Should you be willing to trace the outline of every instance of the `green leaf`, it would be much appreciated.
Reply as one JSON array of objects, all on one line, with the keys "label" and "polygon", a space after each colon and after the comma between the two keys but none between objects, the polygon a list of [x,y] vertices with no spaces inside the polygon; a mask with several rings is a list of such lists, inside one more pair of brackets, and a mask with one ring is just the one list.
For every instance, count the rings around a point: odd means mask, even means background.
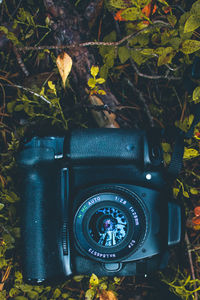
[{"label": "green leaf", "polygon": [[173,28],[176,24],[177,22],[177,19],[175,15],[168,15],[167,17],[168,21]]},{"label": "green leaf", "polygon": [[60,289],[56,288],[53,294],[53,298],[55,299],[60,298],[58,297],[62,294],[61,293]]},{"label": "green leaf", "polygon": [[150,56],[154,56],[155,54],[155,50],[150,48],[146,48],[141,51],[140,52],[141,54]]},{"label": "green leaf", "polygon": [[171,62],[176,53],[176,51],[171,47],[166,47],[168,48],[164,48],[163,53],[159,56],[157,65],[160,66],[168,63],[172,63]]},{"label": "green leaf", "polygon": [[16,111],[20,111],[24,109],[24,105],[22,104],[18,104],[20,105],[16,105],[14,109]]},{"label": "green leaf", "polygon": [[93,78],[89,78],[88,82],[88,86],[91,88],[94,88],[96,84],[96,80]]},{"label": "green leaf", "polygon": [[84,277],[84,275],[76,275],[78,276],[74,276],[73,279],[74,281],[78,282],[82,281],[82,280]]},{"label": "green leaf", "polygon": [[196,29],[200,26],[200,16],[195,15],[191,15],[187,20],[184,27],[184,33],[190,32],[195,30]]},{"label": "green leaf", "polygon": [[124,63],[129,59],[130,55],[130,50],[125,46],[121,47],[119,47],[118,51],[118,55],[121,63],[123,64]]},{"label": "green leaf", "polygon": [[196,40],[186,40],[182,43],[181,48],[180,50],[185,54],[190,54],[195,52],[199,50],[200,48],[200,41]]},{"label": "green leaf", "polygon": [[4,204],[2,203],[0,203],[0,209],[1,211],[4,207]]},{"label": "green leaf", "polygon": [[109,3],[112,7],[122,9],[126,8],[130,5],[125,2],[127,1],[122,0],[109,0]]},{"label": "green leaf", "polygon": [[195,88],[193,92],[192,99],[195,103],[198,103],[200,100],[200,86],[199,86]]},{"label": "green leaf", "polygon": [[140,65],[150,58],[149,56],[145,55],[144,55],[138,51],[133,49],[131,51],[131,56],[134,61],[139,65]]},{"label": "green leaf", "polygon": [[96,77],[99,72],[99,67],[97,66],[92,66],[90,72],[91,70],[91,75],[94,77]]},{"label": "green leaf", "polygon": [[98,78],[97,80],[96,78],[96,83],[101,84],[105,83],[105,79],[103,78]]},{"label": "green leaf", "polygon": [[130,7],[132,8],[128,8],[124,10],[121,14],[122,18],[123,18],[128,21],[134,21],[138,19],[139,19],[139,18],[141,15],[141,10],[135,7]]},{"label": "green leaf", "polygon": [[35,291],[31,291],[27,293],[30,300],[31,299],[38,299],[38,295],[39,296],[37,292]]},{"label": "green leaf", "polygon": [[19,289],[15,288],[11,288],[11,290],[9,292],[9,296],[13,298],[13,297],[18,295],[20,293]]},{"label": "green leaf", "polygon": [[195,188],[190,188],[190,193],[194,195],[196,195],[200,192]]},{"label": "green leaf", "polygon": [[29,299],[23,296],[18,296],[13,299],[15,300],[27,300]]}]

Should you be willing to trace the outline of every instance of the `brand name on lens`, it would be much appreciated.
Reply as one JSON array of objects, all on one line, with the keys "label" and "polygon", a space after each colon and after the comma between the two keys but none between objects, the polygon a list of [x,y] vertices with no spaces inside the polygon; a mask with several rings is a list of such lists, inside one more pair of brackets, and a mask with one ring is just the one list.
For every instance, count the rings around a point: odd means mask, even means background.
[{"label": "brand name on lens", "polygon": [[100,253],[90,248],[88,250],[89,253],[97,257],[104,258],[115,258],[116,256],[116,254],[112,253],[108,254],[102,253]]}]

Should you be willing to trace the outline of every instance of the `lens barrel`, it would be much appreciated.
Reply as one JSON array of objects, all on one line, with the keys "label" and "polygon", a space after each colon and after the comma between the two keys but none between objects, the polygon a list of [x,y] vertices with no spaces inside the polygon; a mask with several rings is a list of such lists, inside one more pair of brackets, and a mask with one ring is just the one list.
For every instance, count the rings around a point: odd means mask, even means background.
[{"label": "lens barrel", "polygon": [[83,202],[76,212],[74,220],[74,231],[75,239],[79,249],[85,254],[91,258],[102,262],[119,261],[136,251],[141,245],[145,238],[148,228],[148,213],[143,203],[136,194],[126,189],[118,187],[110,188],[109,188],[89,196],[87,199],[83,199]]}]

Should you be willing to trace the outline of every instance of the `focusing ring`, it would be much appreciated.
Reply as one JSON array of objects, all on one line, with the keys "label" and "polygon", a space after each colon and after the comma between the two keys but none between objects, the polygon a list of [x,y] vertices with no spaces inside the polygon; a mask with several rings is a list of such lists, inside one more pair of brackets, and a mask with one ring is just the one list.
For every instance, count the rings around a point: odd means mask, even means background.
[{"label": "focusing ring", "polygon": [[75,239],[80,250],[89,257],[102,262],[118,261],[123,259],[137,250],[143,242],[147,233],[148,215],[147,210],[143,203],[136,194],[124,188],[118,187],[105,187],[102,189],[94,190],[86,200],[84,198],[81,205],[76,212],[74,220],[74,231]]}]

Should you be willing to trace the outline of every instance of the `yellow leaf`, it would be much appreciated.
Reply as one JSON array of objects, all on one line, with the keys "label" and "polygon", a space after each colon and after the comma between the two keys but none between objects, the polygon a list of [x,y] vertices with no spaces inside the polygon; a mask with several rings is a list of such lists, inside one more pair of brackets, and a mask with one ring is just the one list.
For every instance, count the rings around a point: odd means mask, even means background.
[{"label": "yellow leaf", "polygon": [[96,84],[96,80],[93,78],[89,78],[88,82],[88,86],[91,88],[94,88]]},{"label": "yellow leaf", "polygon": [[48,85],[51,90],[52,90],[55,95],[56,93],[55,83],[54,85],[52,81],[48,81]]},{"label": "yellow leaf", "polygon": [[65,52],[64,52],[60,54],[59,54],[56,60],[56,63],[61,77],[63,82],[63,86],[65,87],[65,83],[68,76],[71,70],[72,66],[72,60],[70,56]]},{"label": "yellow leaf", "polygon": [[197,195],[198,194],[198,190],[195,188],[190,188],[190,193],[194,195]]},{"label": "yellow leaf", "polygon": [[193,158],[197,156],[199,156],[199,152],[195,149],[189,148],[185,148],[184,153],[183,159],[184,158],[185,159],[189,159]]},{"label": "yellow leaf", "polygon": [[97,285],[99,284],[99,280],[97,276],[93,273],[90,278],[90,283],[92,286]]},{"label": "yellow leaf", "polygon": [[91,74],[93,77],[97,76],[97,75],[99,72],[99,67],[97,66],[92,66],[91,69]]},{"label": "yellow leaf", "polygon": [[179,193],[179,188],[173,188],[173,194],[176,199]]},{"label": "yellow leaf", "polygon": [[100,90],[97,91],[98,94],[102,95],[106,95],[106,92],[105,91],[100,89]]}]

